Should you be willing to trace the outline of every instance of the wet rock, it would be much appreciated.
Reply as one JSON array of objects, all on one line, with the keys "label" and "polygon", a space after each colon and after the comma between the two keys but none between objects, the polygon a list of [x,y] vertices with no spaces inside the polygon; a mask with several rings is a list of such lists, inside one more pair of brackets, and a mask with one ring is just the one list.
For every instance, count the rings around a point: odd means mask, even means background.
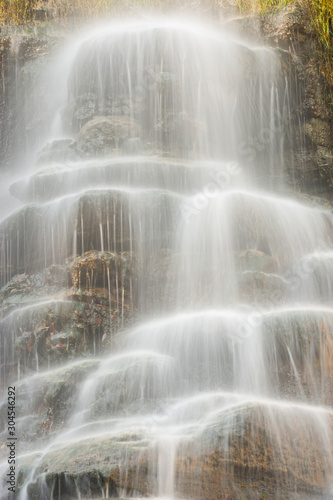
[{"label": "wet rock", "polygon": [[34,20],[39,21],[45,21],[49,19],[52,19],[56,14],[56,10],[48,7],[47,5],[44,6],[41,1],[37,4],[38,6],[39,7],[32,10]]},{"label": "wet rock", "polygon": [[123,116],[98,116],[84,125],[77,137],[78,150],[83,156],[90,157],[98,157],[110,155],[123,146],[124,141],[132,137],[139,137],[141,134],[141,128],[139,124],[130,118]]},{"label": "wet rock", "polygon": [[[62,477],[68,479],[61,482],[59,496],[66,498],[75,492],[80,484],[80,477],[83,481],[79,490],[86,495],[87,491],[95,490],[94,484],[98,475],[99,493],[104,495],[106,490],[112,495],[116,495],[119,490],[127,494],[140,497],[153,494],[154,489],[155,473],[151,458],[153,454],[150,443],[146,441],[139,435],[124,435],[113,438],[101,435],[91,439],[81,439],[76,442],[68,444],[49,454],[39,463],[38,470],[46,472],[46,479],[48,483],[46,491],[51,491],[52,487],[57,480]],[[40,479],[35,483],[31,483],[28,498],[38,500],[33,491],[40,492]],[[28,471],[31,466],[31,461],[21,465]]]},{"label": "wet rock", "polygon": [[54,264],[43,271],[30,275],[24,273],[13,277],[0,291],[0,315],[4,317],[14,308],[21,304],[28,305],[38,301],[43,297],[48,297],[55,295],[59,300],[65,293],[65,289],[68,282],[67,276],[68,272],[66,266],[56,265]]},{"label": "wet rock", "polygon": [[[195,436],[179,441],[175,451],[174,473],[175,477],[175,497],[203,500],[237,499],[244,497],[259,499],[292,498],[295,493],[302,498],[319,498],[324,495],[333,473],[330,467],[330,452],[332,444],[332,416],[324,412],[319,419],[309,408],[272,401],[263,402],[239,400],[207,417]],[[110,437],[102,434],[90,439],[79,436],[78,441],[65,443],[46,454],[38,464],[38,471],[58,478],[64,475],[74,480],[82,476],[86,478],[85,488],[93,484],[92,475],[98,473],[103,491],[121,490],[125,494],[138,497],[156,495],[157,478],[156,459],[163,460],[163,455],[158,455],[158,449],[137,432]],[[70,493],[69,482],[62,482],[61,499]],[[21,466],[30,469],[31,461],[25,464],[23,456]],[[162,473],[168,473],[160,463]]]},{"label": "wet rock", "polygon": [[105,98],[101,107],[99,111],[101,115],[106,116],[129,116],[132,110],[135,115],[142,110],[139,102],[134,101],[127,95],[118,94],[117,96],[109,97]]},{"label": "wet rock", "polygon": [[[52,69],[54,65],[54,53],[63,42],[63,36],[43,36],[39,30],[31,32],[27,26],[22,26],[18,29],[8,25],[1,30],[0,48],[1,76],[3,83],[3,102],[0,113],[1,127],[0,149],[1,153],[0,164],[2,170],[12,171],[19,165],[26,164],[27,159],[33,161],[31,152],[42,143],[47,140],[48,128],[47,124],[54,114],[53,104],[48,97],[46,90],[54,83]],[[59,88],[55,87],[54,102],[57,102]]]},{"label": "wet rock", "polygon": [[[141,187],[143,183],[145,187],[159,187],[167,175],[167,186],[178,193],[184,186],[194,186],[196,182],[202,182],[198,168],[195,172],[187,168],[186,163],[154,157],[132,158],[121,159],[116,163],[112,158],[108,164],[104,159],[91,163],[86,162],[78,169],[63,165],[56,165],[40,170],[28,179],[22,179],[12,184],[9,192],[16,198],[24,202],[41,201],[47,201],[71,193],[74,185],[78,191],[106,184],[123,186],[125,182],[131,187]],[[133,137],[125,140],[123,147],[125,154],[135,154],[144,148],[147,154],[150,146],[150,153],[157,153],[152,146],[138,138]]]},{"label": "wet rock", "polygon": [[257,250],[244,250],[235,255],[236,267],[241,271],[250,271],[268,273],[275,273],[278,269],[278,264],[275,259],[271,256],[261,251]]},{"label": "wet rock", "polygon": [[[28,442],[37,440],[37,442],[47,438],[49,434],[64,430],[66,424],[68,419],[71,415],[75,406],[81,385],[84,379],[95,369],[99,362],[98,360],[83,360],[46,373],[37,374],[16,383],[17,399],[17,412],[18,418],[17,425],[17,429],[21,445]],[[6,411],[6,407],[0,407],[0,414]]]},{"label": "wet rock", "polygon": [[158,141],[159,147],[165,149],[165,154],[169,154],[172,156],[186,157],[191,156],[195,152],[197,137],[201,137],[203,141],[207,140],[207,125],[204,121],[200,121],[190,113],[184,111],[175,114],[173,110],[167,111],[167,110],[154,120],[153,127],[155,134],[154,141]]},{"label": "wet rock", "polygon": [[71,292],[71,296],[87,302],[96,303],[111,307],[113,320],[129,315],[130,311],[133,311],[137,284],[137,275],[135,259],[133,255],[128,252],[124,252],[120,254],[109,252],[90,251],[75,259],[71,265],[73,288]]},{"label": "wet rock", "polygon": [[[55,494],[63,500],[72,500],[76,495],[79,490],[81,498],[90,499],[90,500],[95,499],[104,494],[105,488],[104,489],[105,482],[102,475],[97,471],[93,471],[86,476],[83,474],[79,474],[75,476],[66,473],[60,474],[47,473],[35,482],[30,483],[27,489],[28,500],[40,500],[40,492],[42,491],[49,495]],[[117,492],[110,481],[109,490],[111,495],[117,495]],[[21,482],[25,476],[22,473],[18,478],[18,482]]]},{"label": "wet rock", "polygon": [[[72,280],[75,288],[94,288],[99,287],[103,284],[108,288],[107,279],[107,270],[109,270],[113,278],[118,272],[120,280],[134,272],[135,266],[135,260],[134,256],[128,252],[124,252],[120,254],[116,254],[112,252],[93,251],[89,251],[74,260],[72,264]],[[91,270],[91,276],[88,275]]]},{"label": "wet rock", "polygon": [[[52,366],[62,365],[69,360],[95,355],[111,348],[110,330],[114,333],[119,328],[127,324],[130,319],[131,310],[128,293],[120,289],[118,301],[116,296],[112,298],[110,307],[110,298],[107,290],[102,290],[87,291],[86,295],[60,288],[59,285],[67,281],[67,272],[60,266],[53,266],[48,270],[50,274],[44,279],[43,272],[29,277],[23,276],[9,283],[1,293],[5,296],[11,289],[13,294],[2,300],[0,312],[2,318],[0,334],[0,362],[1,370],[9,371],[6,375],[12,380]],[[20,287],[16,288],[18,280]],[[29,291],[25,290],[27,284]]]},{"label": "wet rock", "polygon": [[44,278],[46,285],[50,285],[54,287],[58,287],[61,288],[66,287],[67,283],[68,283],[67,276],[68,270],[67,272],[66,266],[63,266],[54,264],[44,270],[43,275],[44,273]]},{"label": "wet rock", "polygon": [[332,186],[332,164],[330,159],[333,155],[332,132],[332,86],[331,72],[327,65],[322,46],[308,10],[307,2],[291,2],[274,10],[268,10],[264,13],[233,17],[225,22],[226,29],[236,30],[254,41],[270,45],[279,57],[281,65],[281,71],[289,83],[290,103],[289,117],[285,120],[286,138],[285,165],[289,178],[290,184],[308,192],[327,195],[331,196]]},{"label": "wet rock", "polygon": [[[2,283],[6,283],[12,276],[23,272],[32,273],[37,272],[52,264],[62,264],[74,251],[79,254],[88,250],[101,249],[105,246],[120,251],[139,250],[141,254],[148,257],[156,243],[162,247],[168,246],[176,217],[178,213],[179,200],[170,193],[148,190],[146,196],[139,192],[142,202],[138,211],[134,202],[136,196],[122,189],[100,189],[87,190],[76,197],[54,202],[51,206],[29,205],[21,209],[0,224],[3,240],[10,241],[9,250],[4,256],[1,269]],[[142,238],[140,225],[150,225],[150,230],[147,238]],[[157,210],[163,210],[166,215],[161,222]],[[64,217],[68,217],[66,226],[58,221]]]},{"label": "wet rock", "polygon": [[263,350],[266,361],[266,366],[270,367],[271,392],[282,398],[313,402],[319,405],[332,405],[333,399],[333,364],[332,360],[333,346],[331,315],[324,310],[312,310],[308,308],[298,309],[288,309],[279,314],[274,314],[274,307],[264,316],[261,326],[263,334]]},{"label": "wet rock", "polygon": [[287,290],[287,282],[279,276],[275,274],[270,274],[258,271],[249,271],[238,274],[240,295],[242,300],[247,303],[268,304],[276,305],[282,302],[286,296]]},{"label": "wet rock", "polygon": [[332,476],[331,463],[329,456],[332,439],[332,417],[327,413],[323,418],[322,424],[318,424],[318,417],[305,409],[258,403],[248,403],[229,411],[223,411],[211,421],[201,435],[197,437],[196,442],[180,448],[178,452],[179,457],[176,463],[176,490],[179,497],[204,500],[236,499],[244,497],[258,499],[292,498],[296,491],[301,498],[317,498],[325,495],[327,486]]},{"label": "wet rock", "polygon": [[[16,258],[12,255],[4,265],[5,258],[2,259],[2,263],[0,269],[0,282],[3,284],[7,283],[15,274],[31,273],[37,269],[40,264],[42,270],[42,264],[35,252],[29,253],[29,256],[24,261],[23,252],[23,244],[21,244],[21,251],[19,251],[19,240],[20,236],[26,242],[36,241],[43,231],[40,226],[41,208],[33,205],[27,205],[3,221],[0,225],[1,241],[5,241],[6,237],[14,243],[11,246],[12,252],[15,243]],[[34,235],[36,239],[34,241],[31,237],[31,232],[36,229]],[[29,221],[29,229],[25,225],[26,221]],[[17,236],[19,231],[19,237]],[[39,222],[39,227],[37,222]]]},{"label": "wet rock", "polygon": [[[176,292],[177,288],[176,280],[181,258],[179,254],[172,253],[170,249],[163,249],[151,259],[149,267],[145,276],[145,282],[146,306],[148,309],[148,313],[152,308],[156,311],[160,309],[162,311],[177,307],[179,304],[179,299]],[[190,297],[182,297],[188,307],[190,301]],[[159,286],[155,286],[157,282]]]},{"label": "wet rock", "polygon": [[[267,12],[263,24],[264,35],[266,34],[279,45],[283,44],[283,47],[287,49],[291,40],[297,38],[301,43],[305,41],[307,32],[306,21],[304,18],[304,11],[302,6],[299,4],[291,4],[276,10],[276,12]],[[270,28],[271,32],[267,33]]]},{"label": "wet rock", "polygon": [[56,140],[48,144],[38,153],[36,162],[37,166],[51,165],[55,163],[64,164],[68,162],[74,162],[78,160],[79,156],[75,150],[76,146],[76,142],[71,139],[62,139],[60,140]]},{"label": "wet rock", "polygon": [[25,273],[18,275],[14,276],[12,280],[7,283],[0,291],[0,304],[3,304],[4,300],[17,295],[26,295],[24,296],[30,295],[33,291],[32,282],[29,276]]},{"label": "wet rock", "polygon": [[[330,123],[324,121],[317,118],[313,118],[304,124],[304,129],[306,140],[310,141],[315,144],[319,146],[327,146],[327,138],[331,138],[331,128]],[[333,146],[333,141],[331,140],[330,145],[332,149]]]},{"label": "wet rock", "polygon": [[91,420],[107,418],[111,415],[121,417],[132,415],[138,416],[162,408],[162,399],[164,394],[169,394],[165,389],[165,380],[170,380],[170,385],[177,386],[177,377],[179,373],[176,365],[171,358],[166,359],[159,355],[149,354],[136,355],[131,354],[117,356],[109,361],[108,366],[102,365],[100,372],[96,374],[94,381],[98,381],[98,385],[92,384],[90,388],[90,393],[86,400],[89,405],[89,410],[87,414]]},{"label": "wet rock", "polygon": [[[105,349],[107,344],[102,345],[103,333],[110,330],[110,322],[114,321],[113,325],[118,324],[119,318],[110,318],[109,307],[99,304],[80,302],[61,302],[53,304],[32,308],[30,314],[26,313],[11,325],[15,340],[15,346],[21,371],[36,370],[44,367],[64,364],[69,360],[84,356],[95,355],[103,349]],[[21,326],[28,331],[20,332]]]},{"label": "wet rock", "polygon": [[317,194],[330,194],[332,190],[332,171],[329,159],[333,152],[332,134],[331,77],[322,53],[323,49],[311,19],[306,2],[291,2],[286,6],[282,7],[275,11],[265,13],[261,19],[261,31],[265,41],[281,49],[282,70],[290,83],[290,89],[294,104],[291,110],[291,127],[288,132],[291,137],[287,144],[286,164],[291,183],[298,186],[305,191]]},{"label": "wet rock", "polygon": [[133,137],[125,140],[123,146],[123,152],[126,154],[133,155],[138,154],[144,150],[145,146],[143,142],[140,138]]},{"label": "wet rock", "polygon": [[184,154],[189,153],[193,153],[195,152],[197,137],[200,137],[203,142],[207,141],[207,136],[208,132],[206,123],[197,119],[193,116],[184,111],[176,117],[175,124],[176,142],[178,150]]},{"label": "wet rock", "polygon": [[94,117],[97,105],[97,95],[93,93],[88,93],[81,95],[76,98],[74,115],[74,119],[80,124],[80,128],[86,123]]}]

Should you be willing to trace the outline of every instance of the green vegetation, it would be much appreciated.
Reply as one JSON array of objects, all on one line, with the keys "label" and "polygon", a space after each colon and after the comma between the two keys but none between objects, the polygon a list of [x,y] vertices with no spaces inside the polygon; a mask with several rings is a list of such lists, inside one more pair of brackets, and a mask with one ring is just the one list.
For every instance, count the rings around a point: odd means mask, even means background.
[{"label": "green vegetation", "polygon": [[[139,6],[162,7],[187,5],[179,0],[0,0],[0,24],[23,24],[34,19],[36,10],[38,10],[40,18],[43,18],[43,12],[49,12],[59,20],[71,19],[76,20],[87,19],[92,20],[111,14],[125,12]],[[201,0],[204,6],[210,5],[218,8],[229,3],[238,8],[240,12],[245,13],[257,12],[263,14],[297,2],[301,3],[304,9],[307,9],[307,18],[311,21],[314,33],[317,35],[320,45],[321,58],[323,62],[321,71],[333,86],[333,0]]]},{"label": "green vegetation", "polygon": [[331,86],[333,87],[333,12],[333,4],[332,0],[308,0],[308,7],[315,33],[316,33],[321,46],[320,57],[322,62],[321,69],[323,74]]}]

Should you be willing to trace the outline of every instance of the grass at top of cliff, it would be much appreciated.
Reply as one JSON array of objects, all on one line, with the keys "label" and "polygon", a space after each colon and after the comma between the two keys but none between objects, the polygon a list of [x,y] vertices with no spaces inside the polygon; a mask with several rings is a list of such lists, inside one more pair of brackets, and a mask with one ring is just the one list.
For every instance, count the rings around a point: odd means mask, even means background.
[{"label": "grass at top of cliff", "polygon": [[323,63],[321,68],[324,75],[333,88],[333,4],[332,0],[308,0],[308,5],[309,13],[311,17],[311,21],[320,43],[322,47],[321,56]]},{"label": "grass at top of cliff", "polygon": [[283,7],[294,4],[301,5],[304,11],[304,14],[311,23],[313,32],[317,37],[319,44],[319,50],[320,68],[321,72],[329,84],[333,89],[333,0],[233,0],[242,13],[249,13],[256,12],[260,14],[265,14],[270,12],[274,12]]},{"label": "grass at top of cliff", "polygon": [[50,20],[54,19],[61,20],[71,19],[72,21],[76,19],[96,19],[104,15],[111,14],[118,10],[125,10],[127,7],[135,5],[159,4],[163,0],[155,0],[150,2],[149,0],[130,0],[126,1],[118,0],[0,0],[0,23],[5,24],[13,24],[20,25],[35,20]]}]

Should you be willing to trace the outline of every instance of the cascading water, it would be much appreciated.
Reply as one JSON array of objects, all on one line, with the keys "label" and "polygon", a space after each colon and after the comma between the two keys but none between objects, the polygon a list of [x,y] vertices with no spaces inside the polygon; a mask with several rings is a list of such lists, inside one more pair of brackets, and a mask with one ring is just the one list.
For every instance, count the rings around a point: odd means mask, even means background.
[{"label": "cascading water", "polygon": [[[288,85],[280,76],[280,58],[272,49],[253,47],[211,26],[156,20],[115,25],[84,40],[72,58],[68,79],[68,100],[59,112],[62,138],[46,146],[38,157],[39,169],[12,184],[11,193],[25,205],[1,222],[2,384],[17,386],[19,458],[17,499],[40,499],[145,497],[202,499],[241,498],[329,498],[333,491],[332,422],[333,327],[332,290],[332,216],[329,210],[290,198],[284,185],[284,146],[289,109]],[[9,465],[5,461],[0,469],[4,478]],[[4,479],[1,498],[8,498]]]}]

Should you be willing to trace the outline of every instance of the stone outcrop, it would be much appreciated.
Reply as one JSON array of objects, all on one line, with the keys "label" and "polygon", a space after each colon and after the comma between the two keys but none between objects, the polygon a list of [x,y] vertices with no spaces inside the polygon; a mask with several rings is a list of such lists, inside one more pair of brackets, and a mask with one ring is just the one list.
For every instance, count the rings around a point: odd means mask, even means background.
[{"label": "stone outcrop", "polygon": [[[64,38],[61,34],[46,36],[42,28],[39,35],[37,29],[34,35],[24,27],[11,28],[0,26],[0,76],[3,83],[1,96],[2,104],[0,111],[0,171],[5,172],[11,172],[22,165],[35,159],[31,156],[31,151],[46,140],[48,132],[46,124],[53,112],[52,105],[48,100],[46,90],[52,83],[53,74],[50,70],[54,60],[54,55],[63,44]],[[54,98],[56,99],[58,90],[55,86],[55,93]]]},{"label": "stone outcrop", "polygon": [[[78,388],[80,384],[98,364],[98,360],[89,359],[80,361],[53,370],[47,373],[33,375],[22,380],[16,384],[17,396],[17,411],[22,417],[18,425],[19,439],[21,444],[29,447],[32,442],[42,442],[46,440],[55,433],[64,430],[71,415],[78,398]],[[1,418],[5,418],[7,409],[5,405],[1,405],[0,410]]]},{"label": "stone outcrop", "polygon": [[122,116],[114,116],[110,117],[104,116],[98,116],[84,125],[80,131],[77,138],[78,148],[79,152],[84,156],[91,157],[106,156],[111,154],[122,146],[128,139],[140,136],[141,127],[138,123],[128,117]]},{"label": "stone outcrop", "polygon": [[[326,477],[332,475],[332,471],[323,457],[322,452],[324,448],[329,458],[329,443],[323,441],[321,447],[313,447],[313,435],[322,431],[316,428],[315,418],[296,410],[293,416],[282,408],[248,404],[238,410],[232,418],[227,414],[205,431],[213,448],[210,452],[207,442],[200,450],[200,439],[195,443],[191,443],[177,465],[177,473],[176,482],[179,486],[179,496],[190,493],[191,498],[212,500],[224,498],[239,499],[245,494],[252,498],[264,498],[268,499],[290,497],[294,491],[304,492],[304,498],[308,495],[319,496],[325,494]],[[330,439],[332,439],[332,420],[328,418],[327,423]],[[273,450],[280,450],[277,456]],[[308,430],[304,432],[306,421]],[[299,418],[304,419],[301,424]]]},{"label": "stone outcrop", "polygon": [[266,41],[288,52],[285,62],[289,77],[294,78],[291,90],[292,98],[298,100],[298,107],[293,112],[292,124],[296,127],[291,148],[291,153],[288,159],[290,176],[294,176],[300,187],[308,192],[321,193],[331,196],[333,184],[332,180],[333,136],[331,92],[328,77],[323,68],[323,60],[320,54],[323,50],[315,34],[312,20],[307,9],[306,2],[291,3],[274,14],[266,14],[262,21],[262,31]]},{"label": "stone outcrop", "polygon": [[[57,442],[57,436],[64,431],[79,401],[83,381],[99,369],[99,359],[92,359],[109,352],[117,354],[126,340],[121,331],[136,318],[138,308],[143,317],[146,308],[138,303],[148,301],[148,311],[171,310],[184,305],[194,311],[202,304],[189,293],[185,298],[177,295],[177,267],[182,256],[172,254],[169,235],[175,235],[173,200],[166,195],[148,197],[147,193],[132,210],[129,197],[120,190],[79,193],[73,207],[57,200],[48,213],[47,202],[60,196],[67,179],[81,189],[117,178],[109,164],[95,166],[78,180],[70,166],[78,160],[145,152],[149,147],[147,132],[128,116],[126,95],[104,103],[100,110],[96,94],[89,92],[77,95],[62,117],[75,130],[76,138],[50,142],[38,155],[37,167],[52,166],[13,186],[12,191],[25,201],[34,202],[2,224],[3,245],[8,244],[6,265],[1,262],[0,274],[4,287],[0,290],[1,374],[17,380],[18,400],[20,446],[28,448],[55,438],[55,446],[40,458],[29,456],[21,460],[18,488],[22,486],[36,459],[36,475],[27,488],[29,500],[39,500],[41,491],[65,500],[80,495],[87,498],[130,496],[135,497],[163,495],[163,462],[174,468],[175,496],[195,500],[292,498],[296,490],[302,498],[325,498],[327,484],[332,482],[333,412],[321,407],[312,408],[305,402],[332,405],[332,334],[329,321],[304,314],[281,321],[269,316],[269,306],[280,307],[292,294],[291,284],[272,255],[273,247],[265,243],[265,231],[271,229],[250,210],[236,214],[236,229],[246,228],[229,262],[235,265],[240,304],[236,306],[266,315],[261,332],[265,336],[260,354],[271,367],[270,395],[284,400],[231,395],[225,407],[207,413],[184,429],[182,437],[172,435],[173,453],[167,454],[161,443],[165,427],[158,420],[169,419],[169,399],[161,417],[150,417],[162,406],[159,399],[164,379],[173,387],[177,386],[177,370],[169,359],[162,370],[160,353],[137,353],[130,359],[108,359],[108,369],[91,380],[98,381],[98,388],[90,388],[82,421],[89,414],[92,419],[87,435],[77,429]],[[286,163],[290,181],[297,188],[331,196],[333,153],[331,110],[325,101],[325,80],[316,67],[313,53],[316,43],[302,9],[297,3],[273,13],[227,21],[247,29],[252,39],[263,39],[276,48],[284,74],[290,77],[290,100],[297,103],[290,111]],[[184,112],[174,115],[168,111],[151,126],[157,142],[175,143],[181,154],[192,156],[194,131],[207,135],[205,125]],[[233,384],[236,355],[248,346],[226,341],[223,353],[225,377],[226,391]],[[208,302],[214,294],[215,263],[208,263],[202,271],[202,303]],[[44,122],[36,112],[18,136],[42,140]],[[196,376],[200,382],[205,366],[190,365],[178,387],[190,386]],[[184,340],[184,349],[210,331],[198,323],[198,331],[193,327]],[[116,425],[133,415],[140,420],[140,429],[119,431]],[[35,64],[23,66],[22,73],[27,85],[36,84]],[[150,183],[154,171],[173,166],[157,162],[141,166]],[[173,74],[165,72],[155,78],[166,97]],[[182,183],[186,186],[186,165],[177,164],[175,170],[183,169]],[[148,209],[135,219],[137,207]],[[5,420],[6,406],[0,407],[0,416]],[[149,228],[142,238],[141,223]],[[35,251],[37,240],[46,246]],[[198,346],[198,354],[208,346],[203,343]],[[163,214],[154,220],[154,212]],[[138,106],[133,115],[142,113]],[[284,271],[289,272],[287,258]]]}]

